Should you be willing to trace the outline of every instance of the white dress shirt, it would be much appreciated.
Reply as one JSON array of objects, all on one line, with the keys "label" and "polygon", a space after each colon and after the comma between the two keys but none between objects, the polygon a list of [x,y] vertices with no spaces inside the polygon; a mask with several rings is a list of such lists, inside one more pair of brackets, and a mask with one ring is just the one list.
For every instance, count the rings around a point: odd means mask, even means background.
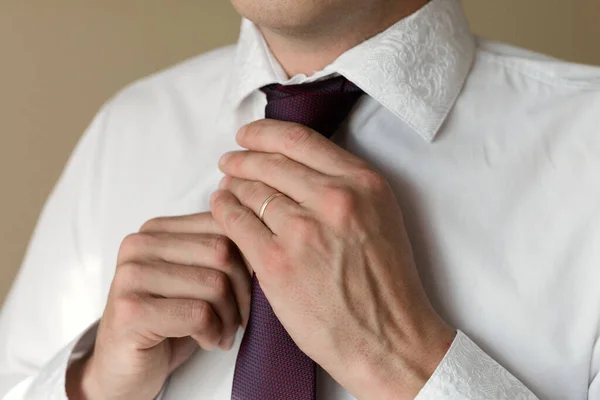
[{"label": "white dress shirt", "polygon": [[[257,88],[270,83],[301,83],[340,73],[366,92],[333,140],[372,164],[388,178],[401,205],[424,287],[438,313],[460,332],[446,356],[416,399],[550,399],[571,400],[600,399],[600,68],[572,64],[471,36],[459,0],[433,0],[423,9],[342,55],[338,60],[312,76],[296,76],[288,80],[253,23],[243,21],[239,44],[210,52],[129,86],[105,105],[82,138],[43,211],[20,272],[0,316],[0,397],[7,399],[65,399],[64,378],[67,365],[92,347],[95,333],[94,323],[103,311],[121,240],[151,217],[208,211],[210,197],[222,176],[216,165],[222,153],[238,148],[233,137],[241,125],[264,117],[265,97]],[[170,377],[162,392],[163,400],[229,399],[240,332],[233,351],[198,352]],[[353,398],[323,371],[318,372],[318,400],[347,400]]]}]

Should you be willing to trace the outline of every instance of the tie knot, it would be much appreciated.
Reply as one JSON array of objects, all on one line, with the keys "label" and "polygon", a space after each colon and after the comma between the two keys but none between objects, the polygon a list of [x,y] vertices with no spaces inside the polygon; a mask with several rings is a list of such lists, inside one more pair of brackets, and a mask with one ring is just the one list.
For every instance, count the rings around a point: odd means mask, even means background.
[{"label": "tie knot", "polygon": [[267,85],[261,89],[267,95],[267,105],[265,111],[266,118],[298,123],[309,127],[329,138],[347,116],[351,109],[362,94],[362,90],[342,76],[305,84],[284,86],[280,84]]}]

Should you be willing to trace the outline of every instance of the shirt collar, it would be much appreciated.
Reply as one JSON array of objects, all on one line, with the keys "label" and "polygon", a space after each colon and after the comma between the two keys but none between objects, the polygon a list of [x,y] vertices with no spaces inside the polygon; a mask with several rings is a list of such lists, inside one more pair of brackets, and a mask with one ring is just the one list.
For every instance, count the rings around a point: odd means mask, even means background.
[{"label": "shirt collar", "polygon": [[318,80],[333,74],[340,74],[344,76],[402,120],[429,142],[433,139],[447,116],[461,90],[472,65],[475,54],[475,40],[468,27],[468,23],[459,0],[433,0],[420,10],[395,24],[383,32],[349,50],[328,66],[310,76],[299,75],[288,79],[282,68],[270,51],[258,28],[248,20],[243,20],[227,97],[228,103],[235,108],[250,94],[265,85],[274,83],[295,84]]}]

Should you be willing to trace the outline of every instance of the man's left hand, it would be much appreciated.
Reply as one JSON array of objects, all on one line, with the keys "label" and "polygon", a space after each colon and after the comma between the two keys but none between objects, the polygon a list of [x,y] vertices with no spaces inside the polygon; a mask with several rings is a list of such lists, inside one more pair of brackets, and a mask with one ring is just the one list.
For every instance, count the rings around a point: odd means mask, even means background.
[{"label": "man's left hand", "polygon": [[[455,332],[435,312],[427,298],[420,281],[398,203],[386,180],[365,162],[339,147],[316,132],[301,125],[271,120],[261,120],[243,127],[237,135],[238,144],[249,150],[228,153],[221,158],[220,168],[227,175],[210,201],[214,217],[239,248],[254,271],[276,315],[299,347],[358,399],[413,399],[437,367],[454,338]],[[262,222],[257,216],[264,201],[274,193],[283,193],[268,205]]]}]

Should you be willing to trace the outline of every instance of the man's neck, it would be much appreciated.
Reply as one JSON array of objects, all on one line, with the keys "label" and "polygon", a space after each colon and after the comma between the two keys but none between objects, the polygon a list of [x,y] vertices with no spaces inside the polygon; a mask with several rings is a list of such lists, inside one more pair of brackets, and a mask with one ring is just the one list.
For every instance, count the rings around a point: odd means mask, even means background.
[{"label": "man's neck", "polygon": [[316,26],[306,29],[302,32],[290,32],[273,30],[265,27],[259,27],[271,51],[289,77],[301,74],[309,76],[330,64],[346,51],[382,32],[400,20],[414,13],[427,4],[429,0],[394,0],[386,9],[375,10],[369,15],[358,15],[359,21],[351,18],[342,19],[340,24],[329,24],[323,27]]}]

